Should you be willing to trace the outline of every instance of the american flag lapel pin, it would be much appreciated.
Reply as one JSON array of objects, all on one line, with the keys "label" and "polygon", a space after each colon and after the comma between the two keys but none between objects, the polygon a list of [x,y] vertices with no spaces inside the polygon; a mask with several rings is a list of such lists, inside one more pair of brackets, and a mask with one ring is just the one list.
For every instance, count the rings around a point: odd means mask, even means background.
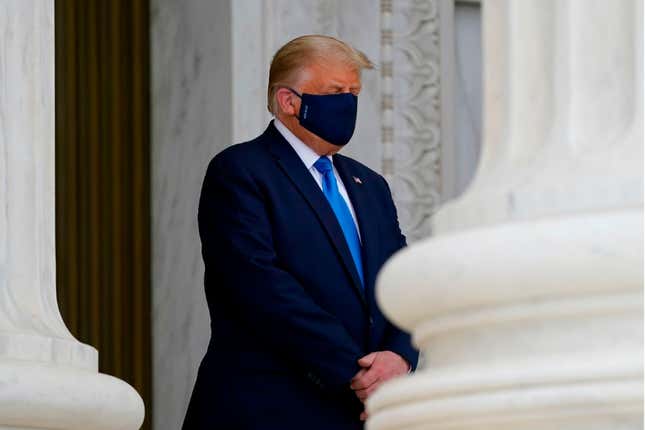
[{"label": "american flag lapel pin", "polygon": [[355,176],[353,176],[353,179],[355,183],[363,185],[362,184],[362,183],[361,179]]}]

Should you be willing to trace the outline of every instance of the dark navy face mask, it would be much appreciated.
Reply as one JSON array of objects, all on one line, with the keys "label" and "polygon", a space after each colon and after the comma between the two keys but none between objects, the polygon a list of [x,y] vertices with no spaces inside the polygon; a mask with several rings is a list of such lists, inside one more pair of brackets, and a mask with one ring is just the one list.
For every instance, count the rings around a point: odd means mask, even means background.
[{"label": "dark navy face mask", "polygon": [[323,95],[318,95],[303,93],[302,95],[290,88],[287,88],[302,99],[298,119],[301,126],[328,142],[338,146],[342,146],[348,143],[352,136],[355,128],[357,113],[357,96],[351,93],[346,93]]}]

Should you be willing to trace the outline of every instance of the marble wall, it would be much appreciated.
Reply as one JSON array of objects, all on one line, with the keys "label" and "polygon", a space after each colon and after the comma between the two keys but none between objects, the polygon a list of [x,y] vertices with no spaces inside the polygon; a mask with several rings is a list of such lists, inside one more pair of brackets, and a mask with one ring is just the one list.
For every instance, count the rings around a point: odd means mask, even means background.
[{"label": "marble wall", "polygon": [[[458,111],[454,88],[455,66],[451,37],[439,38],[441,32],[451,35],[455,28],[452,0],[395,1],[353,0],[230,0],[213,2],[206,0],[152,0],[152,123],[153,371],[154,394],[153,421],[154,430],[179,429],[210,333],[208,313],[203,290],[203,267],[196,221],[198,199],[205,168],[211,157],[228,145],[250,139],[262,132],[271,118],[266,109],[266,82],[272,54],[286,41],[303,34],[319,33],[337,36],[365,52],[378,67],[364,72],[356,134],[344,152],[386,175],[392,186],[404,231],[412,242],[430,233],[428,220],[443,196],[455,196],[461,173],[454,165],[464,156],[451,145],[449,125]],[[471,149],[477,146],[471,142],[465,157],[472,161]],[[455,156],[443,159],[443,147]],[[470,133],[456,142],[475,137]],[[468,62],[465,67],[476,67],[476,62]],[[476,96],[468,101],[477,104]]]},{"label": "marble wall", "polygon": [[231,143],[231,48],[230,3],[226,1],[194,0],[183,2],[172,0],[153,0],[151,4],[152,82],[152,289],[153,365],[153,427],[160,430],[180,428],[185,410],[196,376],[197,367],[205,351],[210,336],[209,319],[203,288],[203,271],[196,217],[200,189],[207,163],[214,154]]}]

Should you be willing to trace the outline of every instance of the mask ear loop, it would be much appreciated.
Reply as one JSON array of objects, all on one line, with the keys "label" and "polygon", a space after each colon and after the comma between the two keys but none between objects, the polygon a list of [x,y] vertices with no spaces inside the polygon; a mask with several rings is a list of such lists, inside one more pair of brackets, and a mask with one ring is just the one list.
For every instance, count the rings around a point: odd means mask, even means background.
[{"label": "mask ear loop", "polygon": [[301,94],[300,94],[296,91],[290,87],[284,87],[289,90],[294,94],[300,98],[302,98]]},{"label": "mask ear loop", "polygon": [[[301,99],[302,99],[301,93],[300,95],[297,91],[296,91],[290,87],[283,87],[285,88],[292,92],[293,94],[297,96]],[[297,115],[293,115],[299,120],[300,120],[299,115],[295,114]]]}]

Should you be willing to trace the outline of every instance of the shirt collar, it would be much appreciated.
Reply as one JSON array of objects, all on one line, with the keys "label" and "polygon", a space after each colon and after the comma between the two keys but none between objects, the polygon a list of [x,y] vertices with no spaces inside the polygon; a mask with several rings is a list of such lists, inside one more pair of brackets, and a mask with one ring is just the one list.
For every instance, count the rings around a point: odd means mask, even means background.
[{"label": "shirt collar", "polygon": [[[309,171],[310,171],[314,164],[320,157],[317,153],[303,142],[288,129],[279,119],[275,118],[274,120],[274,124],[276,128],[292,147],[296,152]],[[332,157],[331,155],[327,157],[332,161]]]}]

